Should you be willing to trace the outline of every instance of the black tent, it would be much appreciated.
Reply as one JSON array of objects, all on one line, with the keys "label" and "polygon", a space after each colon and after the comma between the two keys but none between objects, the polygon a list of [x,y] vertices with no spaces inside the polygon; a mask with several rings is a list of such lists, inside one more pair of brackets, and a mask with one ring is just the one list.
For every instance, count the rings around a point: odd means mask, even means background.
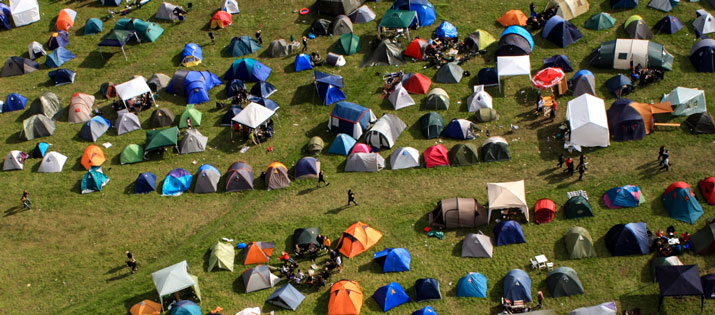
[{"label": "black tent", "polygon": [[660,297],[658,305],[658,310],[660,310],[664,297],[675,296],[700,296],[701,300],[701,312],[703,308],[704,294],[698,271],[696,265],[680,265],[678,266],[660,266],[656,268],[656,273],[659,285],[660,293]]},{"label": "black tent", "polygon": [[174,113],[170,109],[166,108],[160,108],[153,111],[150,117],[150,124],[151,128],[154,128],[170,126],[173,124],[175,117]]},{"label": "black tent", "polygon": [[690,129],[693,134],[715,134],[715,123],[711,114],[707,112],[691,114],[687,117],[684,123]]},{"label": "black tent", "polygon": [[707,299],[715,299],[715,274],[708,274],[701,277],[701,282],[703,289],[704,293],[704,297]]},{"label": "black tent", "polygon": [[636,39],[652,39],[653,35],[649,28],[643,20],[637,20],[629,23],[625,28],[625,32],[628,34],[629,38]]},{"label": "black tent", "polygon": [[398,46],[387,40],[382,40],[376,49],[369,54],[365,56],[363,63],[359,66],[364,67],[376,66],[395,65],[401,65],[405,63],[402,56],[402,50]]},{"label": "black tent", "polygon": [[348,14],[362,5],[363,0],[317,0],[315,7],[321,14],[335,15]]},{"label": "black tent", "polygon": [[311,27],[311,32],[316,36],[325,36],[329,35],[330,31],[331,21],[326,19],[319,19],[314,22],[313,23]]},{"label": "black tent", "polygon": [[505,35],[500,38],[497,51],[495,56],[516,56],[529,55],[531,52],[531,47],[529,41],[525,38],[518,34],[514,33],[510,33]]}]

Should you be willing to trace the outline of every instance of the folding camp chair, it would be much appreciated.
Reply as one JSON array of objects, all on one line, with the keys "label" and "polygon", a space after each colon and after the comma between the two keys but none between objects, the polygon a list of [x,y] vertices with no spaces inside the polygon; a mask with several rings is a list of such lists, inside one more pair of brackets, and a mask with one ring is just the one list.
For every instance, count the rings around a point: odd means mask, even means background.
[{"label": "folding camp chair", "polygon": [[538,269],[538,265],[536,261],[534,259],[530,258],[529,259],[529,260],[531,264],[531,268],[534,270]]}]

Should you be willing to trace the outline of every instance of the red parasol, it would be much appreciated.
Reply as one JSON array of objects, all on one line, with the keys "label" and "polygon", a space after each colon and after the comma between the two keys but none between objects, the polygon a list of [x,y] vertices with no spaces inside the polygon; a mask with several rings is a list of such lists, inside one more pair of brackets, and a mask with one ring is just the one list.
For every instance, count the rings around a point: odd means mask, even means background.
[{"label": "red parasol", "polygon": [[564,72],[559,68],[553,67],[549,67],[539,71],[533,76],[532,81],[533,86],[539,89],[547,89],[556,85],[562,80],[565,76]]}]

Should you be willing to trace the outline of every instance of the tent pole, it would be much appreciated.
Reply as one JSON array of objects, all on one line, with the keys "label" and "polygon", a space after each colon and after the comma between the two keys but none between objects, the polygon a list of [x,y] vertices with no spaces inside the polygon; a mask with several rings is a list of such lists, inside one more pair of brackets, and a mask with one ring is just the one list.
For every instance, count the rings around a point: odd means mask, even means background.
[{"label": "tent pole", "polygon": [[127,57],[124,49],[122,45],[121,49],[125,58],[125,62],[126,60],[128,63],[128,59]]}]

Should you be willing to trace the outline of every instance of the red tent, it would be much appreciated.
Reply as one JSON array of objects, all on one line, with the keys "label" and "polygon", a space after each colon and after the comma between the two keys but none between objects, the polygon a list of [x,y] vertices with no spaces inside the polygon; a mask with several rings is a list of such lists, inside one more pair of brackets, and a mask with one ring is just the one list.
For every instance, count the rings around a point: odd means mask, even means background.
[{"label": "red tent", "polygon": [[427,77],[419,73],[412,73],[403,85],[407,92],[411,94],[426,94],[429,90],[431,84],[431,80]]},{"label": "red tent", "polygon": [[428,44],[424,39],[415,38],[410,42],[405,50],[404,49],[403,55],[409,57],[419,60],[422,60],[425,54],[425,50]]},{"label": "red tent", "polygon": [[210,27],[211,29],[220,28],[224,28],[227,26],[232,24],[232,18],[230,14],[225,11],[219,10],[214,14],[210,20]]},{"label": "red tent", "polygon": [[553,220],[555,212],[555,204],[552,200],[548,199],[541,199],[536,202],[534,207],[535,217],[535,223],[539,224],[551,222]]},{"label": "red tent", "polygon": [[715,205],[715,177],[708,177],[698,182],[698,186],[700,191],[705,198],[706,202],[711,205]]},{"label": "red tent", "polygon": [[431,146],[426,149],[423,154],[423,158],[425,163],[425,167],[429,168],[437,166],[450,166],[448,155],[448,151],[444,146],[440,144],[435,145]]},{"label": "red tent", "polygon": [[350,153],[352,154],[357,153],[369,153],[372,151],[371,150],[370,146],[364,143],[358,143],[354,145]]}]

